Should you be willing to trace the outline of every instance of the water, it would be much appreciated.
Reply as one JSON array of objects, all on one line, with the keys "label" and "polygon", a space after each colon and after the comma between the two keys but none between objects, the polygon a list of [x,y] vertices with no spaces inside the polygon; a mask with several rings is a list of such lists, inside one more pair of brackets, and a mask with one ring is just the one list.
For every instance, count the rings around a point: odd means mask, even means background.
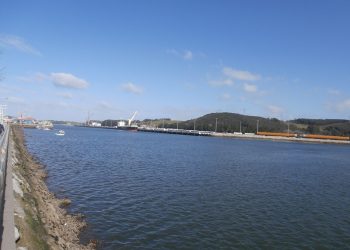
[{"label": "water", "polygon": [[82,240],[97,239],[101,242],[101,249],[248,249],[256,248],[265,249],[323,249],[344,249],[350,246],[350,146],[326,145],[197,137],[72,127],[63,127],[66,133],[64,137],[56,136],[53,131],[25,130],[28,149],[46,166],[49,173],[48,184],[50,190],[62,197],[68,197],[73,201],[70,207],[70,212],[84,214],[89,225],[88,229],[82,234]]}]

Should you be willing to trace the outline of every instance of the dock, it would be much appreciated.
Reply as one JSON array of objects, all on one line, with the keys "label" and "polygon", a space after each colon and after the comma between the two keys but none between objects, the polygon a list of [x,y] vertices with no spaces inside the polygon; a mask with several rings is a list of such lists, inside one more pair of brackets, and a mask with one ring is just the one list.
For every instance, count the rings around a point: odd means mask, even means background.
[{"label": "dock", "polygon": [[212,136],[213,132],[207,131],[189,130],[182,129],[164,128],[143,127],[142,127],[140,127],[139,126],[138,131],[145,132],[161,133],[174,134],[183,135],[200,136]]}]

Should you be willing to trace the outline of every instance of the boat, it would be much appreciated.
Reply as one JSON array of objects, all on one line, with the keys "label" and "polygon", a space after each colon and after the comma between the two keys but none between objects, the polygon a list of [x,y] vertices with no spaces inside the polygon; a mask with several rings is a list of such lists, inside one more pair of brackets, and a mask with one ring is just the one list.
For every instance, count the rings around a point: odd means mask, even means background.
[{"label": "boat", "polygon": [[127,125],[123,125],[121,126],[117,126],[114,128],[121,130],[136,131],[138,130],[138,126],[136,125],[129,125],[131,126]]},{"label": "boat", "polygon": [[59,130],[58,133],[54,133],[59,136],[64,136],[65,135],[65,131],[63,130]]},{"label": "boat", "polygon": [[127,125],[125,121],[119,121],[117,126],[114,128],[121,130],[136,131],[138,130],[138,126],[136,124],[132,124],[132,122],[134,119],[137,113],[137,112],[138,111],[134,112],[133,116],[129,119],[128,120]]}]

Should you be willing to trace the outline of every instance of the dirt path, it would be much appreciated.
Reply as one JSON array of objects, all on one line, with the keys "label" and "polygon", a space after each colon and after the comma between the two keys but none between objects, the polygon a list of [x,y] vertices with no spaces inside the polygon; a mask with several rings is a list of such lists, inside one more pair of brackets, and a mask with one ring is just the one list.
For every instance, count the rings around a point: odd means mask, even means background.
[{"label": "dirt path", "polygon": [[47,175],[42,166],[34,160],[28,152],[25,146],[24,136],[22,128],[13,126],[10,138],[10,153],[12,158],[13,178],[13,182],[15,197],[15,223],[20,233],[20,239],[17,243],[17,247],[25,247],[28,249],[60,249],[87,250],[97,248],[93,242],[86,246],[79,243],[79,235],[81,231],[86,225],[81,216],[68,214],[64,207],[71,203],[68,199],[63,200],[57,199],[53,193],[49,192],[45,182]]}]

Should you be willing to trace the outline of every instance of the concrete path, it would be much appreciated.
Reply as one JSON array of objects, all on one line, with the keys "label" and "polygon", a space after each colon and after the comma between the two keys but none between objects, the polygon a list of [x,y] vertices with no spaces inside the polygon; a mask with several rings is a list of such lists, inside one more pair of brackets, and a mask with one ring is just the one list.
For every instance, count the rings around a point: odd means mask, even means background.
[{"label": "concrete path", "polygon": [[13,141],[9,138],[9,146],[7,164],[6,183],[5,187],[4,202],[3,232],[2,240],[1,245],[1,250],[16,250],[15,235],[14,212],[14,199],[12,175],[12,168],[13,160],[12,162],[13,145]]}]

